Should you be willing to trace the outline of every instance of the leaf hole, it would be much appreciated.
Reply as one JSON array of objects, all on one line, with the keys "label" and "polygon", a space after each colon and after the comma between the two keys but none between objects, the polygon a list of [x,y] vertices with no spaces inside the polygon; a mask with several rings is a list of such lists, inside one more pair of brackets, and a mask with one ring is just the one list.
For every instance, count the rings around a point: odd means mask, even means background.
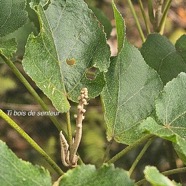
[{"label": "leaf hole", "polygon": [[85,74],[87,79],[91,80],[95,80],[97,75],[98,69],[94,67],[89,68],[87,69]]}]

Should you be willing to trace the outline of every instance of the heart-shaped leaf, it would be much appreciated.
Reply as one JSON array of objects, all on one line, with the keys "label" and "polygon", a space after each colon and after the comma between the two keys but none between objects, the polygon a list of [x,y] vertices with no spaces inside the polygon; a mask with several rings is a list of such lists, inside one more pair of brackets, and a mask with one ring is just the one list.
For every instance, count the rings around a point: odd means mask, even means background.
[{"label": "heart-shaped leaf", "polygon": [[146,64],[143,58],[138,49],[129,44],[125,39],[125,25],[122,17],[115,5],[114,2],[112,2],[116,23],[118,43],[118,49],[119,53],[118,56],[111,59],[111,64],[109,69],[105,76],[106,81],[106,85],[103,90],[102,95],[103,104],[105,112],[105,119],[107,127],[107,134],[108,140],[114,139],[118,142],[130,144],[140,138],[144,135],[139,127],[141,120],[145,119],[152,111],[154,108],[154,99],[158,96],[159,92],[162,88],[162,83],[157,73]]},{"label": "heart-shaped leaf", "polygon": [[[33,35],[30,36],[26,47],[26,53],[23,62],[24,69],[28,74],[36,83],[39,88],[49,97],[58,111],[65,112],[69,110],[69,104],[67,98],[68,98],[76,102],[80,91],[84,87],[88,88],[90,98],[99,95],[102,90],[105,83],[103,73],[109,67],[110,59],[110,51],[106,41],[105,33],[103,33],[103,28],[97,20],[92,11],[88,7],[86,3],[82,0],[78,1],[74,0],[53,0],[45,11],[40,5],[36,6],[36,11],[39,17],[41,26],[40,30],[40,34],[36,37]],[[92,67],[97,68],[93,78],[89,78],[89,73],[94,72]]]},{"label": "heart-shaped leaf", "polygon": [[150,34],[147,39],[143,45],[141,49],[141,52],[147,64],[156,70],[160,76],[164,84],[176,77],[180,72],[186,72],[186,56],[184,51],[186,51],[186,46],[185,41],[186,36],[185,35],[177,41],[176,45],[176,49],[174,45],[164,36],[162,36],[158,34]]},{"label": "heart-shaped leaf", "polygon": [[25,0],[7,0],[5,1],[1,1],[0,4],[0,37],[1,37],[13,32],[23,25],[26,22],[27,18],[27,13],[25,10],[26,4]]},{"label": "heart-shaped leaf", "polygon": [[62,176],[59,182],[59,184],[56,183],[56,185],[63,186],[70,186],[74,185],[79,186],[99,186],[97,185],[106,186],[114,186],[112,185],[119,186],[134,186],[134,185],[133,181],[129,178],[129,176],[127,172],[123,170],[118,168],[114,168],[114,166],[112,165],[104,165],[100,168],[96,170],[95,166],[93,165],[81,165],[83,166],[79,166],[74,169],[70,170]]},{"label": "heart-shaped leaf", "polygon": [[42,185],[43,186],[51,186],[51,178],[49,172],[44,169],[44,168],[37,166],[35,166],[28,162],[18,159],[16,155],[9,149],[8,148],[4,142],[0,141],[0,185],[5,186],[11,185],[18,186],[24,185],[25,186],[38,186]]},{"label": "heart-shaped leaf", "polygon": [[145,120],[141,126],[147,130],[151,133],[163,138],[171,141],[175,143],[179,146],[176,148],[180,151],[179,152],[186,156],[186,98],[185,100],[186,94],[186,74],[182,72],[176,78],[169,82],[167,84],[164,88],[162,92],[156,102],[156,112],[158,119],[158,124],[154,119],[150,118],[149,117],[146,121]]}]

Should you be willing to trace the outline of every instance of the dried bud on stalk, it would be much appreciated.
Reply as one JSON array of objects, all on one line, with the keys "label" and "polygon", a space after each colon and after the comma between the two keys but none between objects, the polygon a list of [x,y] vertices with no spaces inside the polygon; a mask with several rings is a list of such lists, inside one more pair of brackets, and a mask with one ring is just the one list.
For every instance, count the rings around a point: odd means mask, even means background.
[{"label": "dried bud on stalk", "polygon": [[76,155],[77,151],[78,148],[82,137],[82,122],[85,118],[84,113],[87,111],[84,108],[85,105],[88,105],[87,101],[88,97],[88,92],[87,88],[83,88],[81,91],[81,95],[78,98],[79,103],[77,107],[78,112],[74,116],[76,119],[76,130],[75,137],[72,144],[70,144],[70,153],[69,150],[69,146],[62,132],[60,133],[61,147],[61,156],[62,162],[64,166],[74,167],[77,166],[78,156]]}]

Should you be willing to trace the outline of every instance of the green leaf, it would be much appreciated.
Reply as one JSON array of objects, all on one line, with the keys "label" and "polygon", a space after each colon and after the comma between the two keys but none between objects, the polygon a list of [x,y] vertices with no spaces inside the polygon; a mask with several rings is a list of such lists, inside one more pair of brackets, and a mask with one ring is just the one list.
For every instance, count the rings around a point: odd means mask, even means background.
[{"label": "green leaf", "polygon": [[186,156],[186,102],[186,74],[182,72],[178,76],[178,77],[167,83],[162,92],[158,98],[156,102],[156,111],[158,122],[158,124],[154,119],[150,118],[149,117],[146,121],[145,120],[141,126],[145,129],[151,133],[156,135],[160,137],[171,141],[177,144],[178,153],[181,153]]},{"label": "green leaf", "polygon": [[0,4],[0,37],[1,37],[13,32],[23,25],[26,22],[27,18],[27,14],[25,10],[26,4],[25,0],[7,0],[5,1],[1,1]]},{"label": "green leaf", "polygon": [[1,38],[0,41],[0,53],[2,53],[8,57],[11,58],[13,54],[14,53],[15,53],[17,48],[17,44],[15,40],[16,39],[12,39],[6,40],[5,38]]},{"label": "green leaf", "polygon": [[4,142],[0,141],[0,185],[5,186],[12,186],[10,185],[19,186],[23,185],[26,186],[41,186],[39,185],[46,186],[51,186],[51,178],[49,172],[47,171],[43,168],[38,166],[34,166],[30,163],[19,159],[16,156],[12,151],[8,149],[7,145]]},{"label": "green leaf", "polygon": [[[90,98],[94,97],[100,94],[105,83],[104,80],[103,72],[107,71],[110,63],[110,52],[109,47],[106,43],[105,33],[103,33],[103,29],[98,22],[93,13],[84,2],[83,0],[78,1],[74,0],[57,0],[51,2],[45,11],[41,6],[37,6],[36,10],[40,20],[41,30],[40,34],[36,37],[32,35],[29,37],[26,49],[26,53],[23,62],[24,69],[28,74],[36,83],[39,88],[49,97],[58,111],[65,112],[69,110],[69,104],[66,97],[76,102],[80,91],[84,87],[88,88]],[[86,74],[91,70],[92,66],[96,68],[95,79],[89,79]]]},{"label": "green leaf", "polygon": [[181,185],[176,183],[173,181],[172,181],[158,171],[156,167],[150,166],[146,166],[144,172],[146,180],[152,184],[154,186],[180,186],[178,185],[182,186]]},{"label": "green leaf", "polygon": [[97,18],[102,25],[103,25],[105,33],[106,33],[107,38],[109,38],[112,30],[112,26],[110,21],[103,12],[103,11],[97,8],[93,7],[89,7],[94,13]]},{"label": "green leaf", "polygon": [[160,76],[164,84],[165,84],[174,78],[181,72],[186,72],[186,55],[184,58],[184,50],[186,50],[186,45],[184,44],[183,44],[185,40],[185,36],[176,43],[176,49],[165,36],[162,36],[158,34],[150,34],[147,39],[143,45],[141,49],[141,52],[147,64],[156,70]]},{"label": "green leaf", "polygon": [[182,35],[177,41],[175,45],[176,49],[180,55],[181,55],[185,62],[186,62],[186,35]]},{"label": "green leaf", "polygon": [[102,96],[103,103],[105,111],[105,119],[107,126],[107,134],[109,140],[114,139],[118,142],[129,144],[142,137],[142,135],[138,127],[139,127],[141,121],[151,114],[151,113],[154,108],[154,102],[155,98],[157,98],[159,93],[162,88],[162,83],[157,73],[146,64],[140,53],[138,49],[125,42],[124,47],[117,57],[112,58],[110,67],[106,75],[106,85],[103,91]]},{"label": "green leaf", "polygon": [[126,29],[124,21],[122,16],[118,10],[114,2],[114,0],[112,2],[113,12],[114,10],[114,16],[116,24],[117,35],[118,49],[118,54],[124,46],[125,38]]},{"label": "green leaf", "polygon": [[100,168],[96,170],[95,166],[93,165],[82,165],[70,170],[61,177],[61,180],[59,186],[75,186],[73,185],[80,186],[99,186],[97,185],[106,186],[134,186],[134,185],[133,181],[129,178],[129,176],[127,172],[123,170],[118,168],[114,168],[114,166],[112,165],[104,165]]}]

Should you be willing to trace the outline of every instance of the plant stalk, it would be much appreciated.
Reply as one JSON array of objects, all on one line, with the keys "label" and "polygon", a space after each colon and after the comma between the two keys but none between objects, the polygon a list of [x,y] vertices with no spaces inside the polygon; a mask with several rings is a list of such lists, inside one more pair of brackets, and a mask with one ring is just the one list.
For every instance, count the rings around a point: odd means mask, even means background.
[{"label": "plant stalk", "polygon": [[145,43],[145,37],[140,24],[137,16],[133,5],[131,1],[132,0],[127,0],[131,11],[135,20],[137,27],[139,33],[143,43],[144,41]]},{"label": "plant stalk", "polygon": [[130,169],[129,170],[129,175],[131,175],[138,163],[141,159],[148,148],[152,143],[153,139],[154,138],[150,138],[141,151],[133,163]]},{"label": "plant stalk", "polygon": [[59,175],[65,174],[64,173],[61,169],[50,157],[34,140],[21,128],[20,128],[18,124],[13,121],[9,116],[0,109],[0,117],[1,117],[13,128],[30,144],[41,156],[42,154],[42,156],[51,166]]},{"label": "plant stalk", "polygon": [[148,0],[148,13],[151,24],[154,26],[155,19],[154,15],[153,8],[152,0]]},{"label": "plant stalk", "polygon": [[146,28],[148,34],[150,34],[150,30],[149,26],[145,12],[142,1],[140,0],[139,1],[140,9],[143,17]]},{"label": "plant stalk", "polygon": [[68,141],[69,146],[71,147],[72,143],[72,133],[71,122],[70,118],[70,114],[69,110],[66,114],[67,125],[67,129]]},{"label": "plant stalk", "polygon": [[[4,54],[0,53],[0,55],[4,61],[10,68],[17,77],[24,85],[34,98],[41,106],[45,111],[49,111],[48,107],[39,96],[37,93],[32,87],[26,79],[17,68],[12,61],[7,58]],[[54,116],[49,116],[49,117],[58,130],[61,131],[62,129],[61,125],[60,124]]]},{"label": "plant stalk", "polygon": [[159,33],[163,33],[165,23],[168,11],[171,5],[172,0],[168,0],[166,4],[165,3],[165,7],[160,21],[158,29]]},{"label": "plant stalk", "polygon": [[131,150],[138,146],[153,136],[150,134],[149,134],[147,135],[133,143],[133,144],[128,146],[113,157],[109,160],[108,159],[107,163],[113,163],[115,162]]}]

